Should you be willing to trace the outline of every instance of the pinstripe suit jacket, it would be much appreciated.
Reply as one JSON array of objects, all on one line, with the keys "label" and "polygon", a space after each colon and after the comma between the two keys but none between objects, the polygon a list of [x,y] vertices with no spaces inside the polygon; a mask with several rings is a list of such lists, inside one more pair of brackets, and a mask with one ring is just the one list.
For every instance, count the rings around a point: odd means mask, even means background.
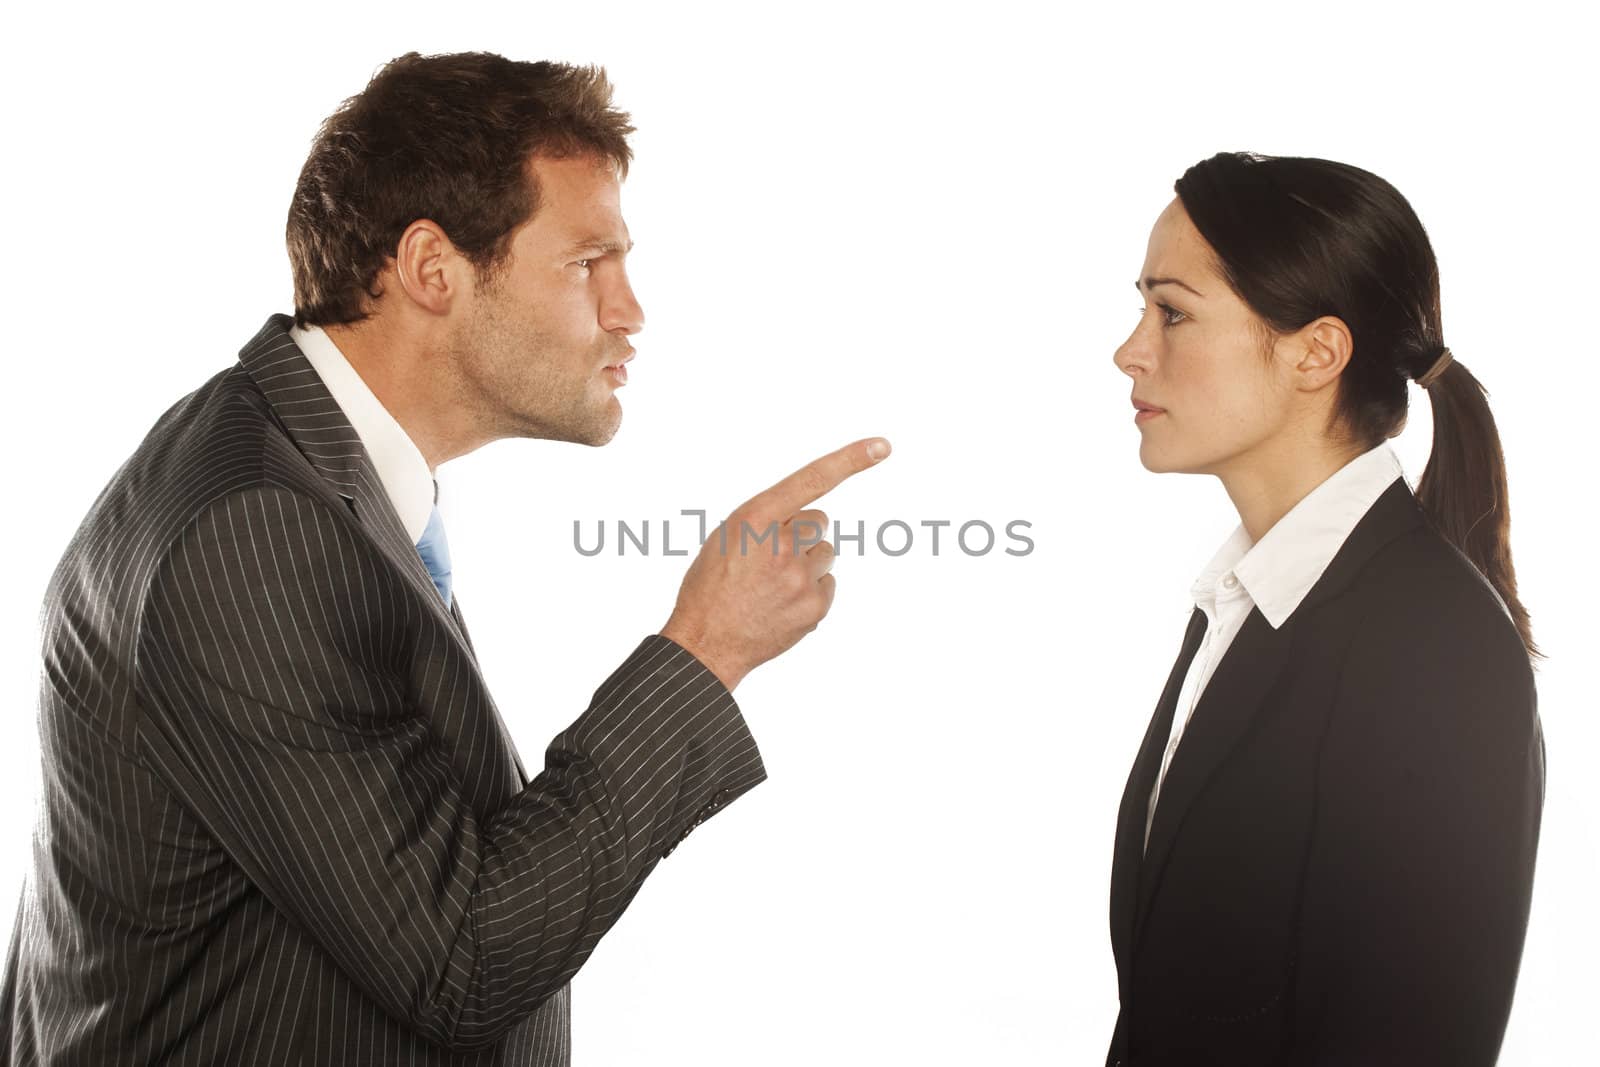
[{"label": "pinstripe suit jacket", "polygon": [[459,608],[446,610],[354,432],[286,330],[289,318],[273,315],[230,367],[168,410],[95,501],[51,579],[42,618],[40,735],[44,786],[33,851],[0,991],[0,1051],[10,1064],[568,1064],[569,981],[657,863],[699,822],[765,778],[760,756],[732,695],[693,655],[664,637],[648,635],[596,692],[591,705],[549,745],[544,770],[529,783],[477,667]]}]

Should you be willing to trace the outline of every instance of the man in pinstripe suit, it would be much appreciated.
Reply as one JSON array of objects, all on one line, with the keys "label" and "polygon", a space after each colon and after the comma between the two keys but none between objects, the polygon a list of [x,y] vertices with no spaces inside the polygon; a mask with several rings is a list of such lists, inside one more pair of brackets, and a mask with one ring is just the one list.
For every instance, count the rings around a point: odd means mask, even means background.
[{"label": "man in pinstripe suit", "polygon": [[630,131],[599,71],[476,55],[398,58],[324,124],[300,179],[288,225],[297,315],[270,317],[232,365],[168,410],[94,503],[47,587],[40,722],[45,787],[33,855],[0,989],[0,1051],[10,1064],[567,1064],[569,981],[657,863],[703,820],[763,779],[762,760],[731,692],[746,672],[794,644],[826,614],[834,591],[827,542],[803,551],[796,524],[826,519],[805,504],[888,452],[879,438],[855,443],[808,466],[735,510],[734,521],[777,525],[784,552],[736,554],[709,537],[662,632],[644,637],[548,750],[543,771],[529,780],[478,671],[444,551],[432,474],[437,464],[507,435],[605,444],[621,420],[615,393],[643,318],[622,267],[629,241],[616,201]]}]

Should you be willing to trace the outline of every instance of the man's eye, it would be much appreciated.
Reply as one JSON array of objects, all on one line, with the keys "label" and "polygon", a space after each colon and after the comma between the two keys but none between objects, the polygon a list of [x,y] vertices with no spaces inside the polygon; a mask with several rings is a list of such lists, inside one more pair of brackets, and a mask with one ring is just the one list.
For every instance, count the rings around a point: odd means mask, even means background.
[{"label": "man's eye", "polygon": [[581,259],[576,261],[576,265],[586,269],[590,266],[590,259]]}]

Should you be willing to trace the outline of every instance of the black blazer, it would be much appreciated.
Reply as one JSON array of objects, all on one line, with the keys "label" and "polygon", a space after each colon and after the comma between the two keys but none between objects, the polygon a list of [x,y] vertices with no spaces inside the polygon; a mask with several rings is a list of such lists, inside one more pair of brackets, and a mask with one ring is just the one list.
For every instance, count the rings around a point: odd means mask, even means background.
[{"label": "black blazer", "polygon": [[549,745],[543,771],[530,783],[479,672],[459,607],[446,609],[350,424],[275,315],[228,368],[168,410],[94,503],[50,581],[42,621],[43,662],[39,714],[44,786],[33,854],[0,990],[0,1064],[38,1064],[568,1064],[568,983],[659,861],[703,819],[765,777],[759,754],[731,693],[693,655],[664,637],[648,635],[596,692],[591,705]]},{"label": "black blazer", "polygon": [[1530,661],[1498,595],[1465,558],[1433,530],[1404,479],[1398,477],[1362,518],[1296,611],[1276,631],[1253,609],[1206,686],[1165,778],[1146,852],[1140,855],[1148,801],[1187,666],[1206,627],[1198,607],[1129,778],[1118,817],[1109,918],[1122,1006],[1106,1063],[1114,1065],[1477,1065],[1495,1062],[1509,1012],[1526,926],[1544,790],[1544,752]]}]

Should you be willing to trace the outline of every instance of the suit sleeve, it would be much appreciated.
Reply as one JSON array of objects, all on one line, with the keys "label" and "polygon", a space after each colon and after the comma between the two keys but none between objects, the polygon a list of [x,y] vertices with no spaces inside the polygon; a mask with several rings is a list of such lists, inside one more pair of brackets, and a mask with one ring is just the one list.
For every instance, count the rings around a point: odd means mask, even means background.
[{"label": "suit sleeve", "polygon": [[1329,722],[1318,773],[1316,823],[1306,874],[1298,960],[1294,1064],[1494,1064],[1507,1023],[1528,919],[1544,789],[1544,752],[1532,672],[1516,629],[1479,588],[1402,606],[1367,620],[1351,648]]},{"label": "suit sleeve", "polygon": [[664,637],[649,635],[597,690],[589,707],[549,745],[543,770],[500,811],[476,813],[431,725],[429,702],[464,699],[448,677],[430,694],[411,692],[404,639],[407,608],[391,566],[347,519],[307,495],[271,488],[237,492],[214,503],[189,526],[156,571],[145,606],[137,649],[143,749],[157,771],[273,905],[290,916],[384,1009],[436,1043],[462,1049],[488,1044],[570,980],[657,862],[701,821],[766,777],[758,751],[731,693],[691,653]]}]

